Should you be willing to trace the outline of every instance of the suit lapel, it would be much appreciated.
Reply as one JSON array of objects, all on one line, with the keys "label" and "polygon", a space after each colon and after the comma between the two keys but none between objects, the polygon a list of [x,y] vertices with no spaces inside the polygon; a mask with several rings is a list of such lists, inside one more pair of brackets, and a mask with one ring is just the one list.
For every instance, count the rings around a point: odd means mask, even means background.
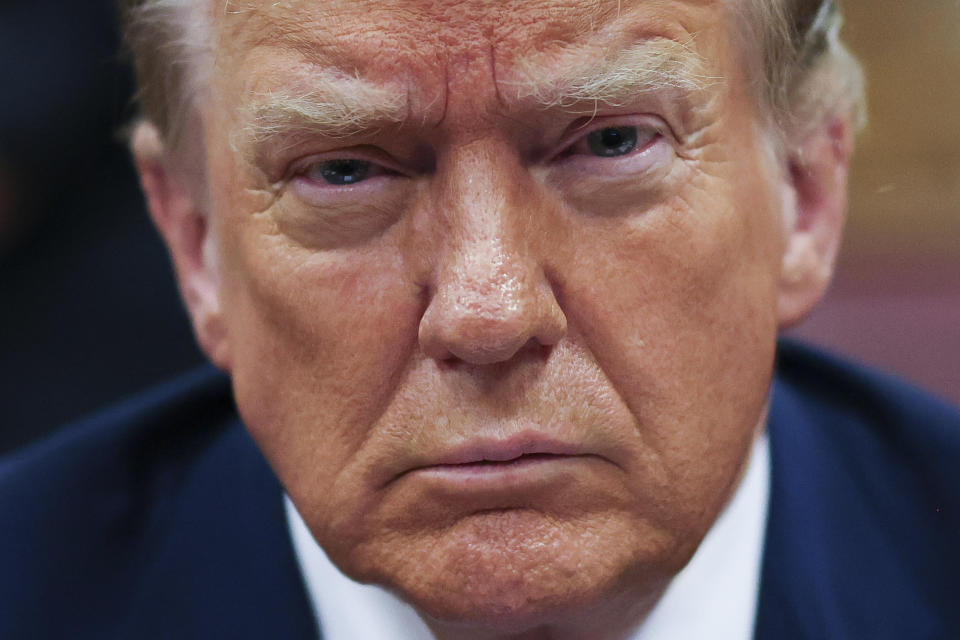
[{"label": "suit lapel", "polygon": [[848,640],[937,637],[932,614],[928,610],[901,540],[892,532],[905,526],[897,521],[896,499],[883,488],[893,484],[887,476],[896,468],[886,450],[860,412],[851,410],[849,398],[840,404],[800,391],[794,384],[777,379],[769,423],[772,467],[769,511],[755,640]]},{"label": "suit lapel", "polygon": [[315,640],[319,635],[287,532],[279,483],[240,423],[236,420],[213,442],[183,478],[175,500],[168,505],[156,526],[148,557],[143,558],[150,567],[130,616],[128,638],[274,638]]}]

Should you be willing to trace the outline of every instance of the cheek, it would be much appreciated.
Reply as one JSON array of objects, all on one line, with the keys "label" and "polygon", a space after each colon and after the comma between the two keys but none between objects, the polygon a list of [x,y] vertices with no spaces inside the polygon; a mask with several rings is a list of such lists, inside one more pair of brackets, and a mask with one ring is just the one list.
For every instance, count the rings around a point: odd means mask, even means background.
[{"label": "cheek", "polygon": [[314,493],[309,497],[291,494],[296,504],[324,505],[327,492],[355,455],[400,380],[415,343],[420,304],[416,289],[404,283],[396,252],[386,243],[363,251],[317,252],[300,248],[284,236],[271,231],[268,215],[236,222],[223,240],[224,278],[221,301],[232,353],[232,375],[237,404],[244,421],[286,488]]},{"label": "cheek", "polygon": [[655,480],[672,511],[663,513],[665,518],[677,518],[677,504],[701,505],[723,499],[736,474],[765,402],[772,366],[776,327],[776,284],[779,224],[767,203],[766,190],[716,179],[703,181],[703,188],[692,189],[640,218],[577,233],[584,241],[564,284],[564,304],[572,323],[580,327],[597,362],[637,419],[646,450],[655,452],[664,476]]}]

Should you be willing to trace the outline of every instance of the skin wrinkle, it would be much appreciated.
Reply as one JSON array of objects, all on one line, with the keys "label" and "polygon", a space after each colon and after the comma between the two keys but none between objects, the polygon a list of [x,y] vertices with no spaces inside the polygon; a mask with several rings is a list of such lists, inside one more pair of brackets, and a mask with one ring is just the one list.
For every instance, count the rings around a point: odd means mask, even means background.
[{"label": "skin wrinkle", "polygon": [[[383,413],[388,407],[388,403],[395,395],[395,390],[403,385],[404,381],[410,370],[414,366],[414,362],[410,362],[404,369],[396,371],[379,395],[383,401],[372,405],[371,420],[375,421],[380,419]],[[367,439],[373,435],[373,431],[360,434],[362,438],[357,442],[346,441],[351,451],[361,450],[367,444]],[[348,388],[341,388],[338,394],[344,397],[349,397],[353,394],[353,390]],[[319,444],[324,447],[330,446],[329,434],[328,432]],[[300,264],[299,269],[305,272],[309,271],[311,267],[309,263],[305,262]],[[315,380],[318,388],[329,382],[329,378]],[[298,340],[306,344],[312,342],[311,338],[306,335]],[[292,445],[304,450],[306,442],[297,442]],[[340,416],[334,414],[329,418],[335,423],[340,422]],[[304,481],[302,486],[314,486],[312,481]],[[332,489],[335,493],[339,490],[336,485]],[[316,432],[319,437],[321,432]],[[334,407],[328,407],[329,411]],[[309,402],[303,405],[308,406]],[[277,320],[282,322],[282,318]]]},{"label": "skin wrinkle", "polygon": [[[760,119],[719,2],[663,0],[623,3],[618,22],[612,4],[555,0],[500,2],[495,16],[476,11],[487,4],[393,0],[389,3],[244,3],[255,11],[218,17],[218,54],[205,115],[210,200],[220,281],[216,285],[228,367],[242,419],[317,540],[346,575],[392,588],[419,608],[440,637],[592,637],[595,618],[611,622],[610,636],[638,624],[701,540],[734,487],[766,401],[777,327],[783,228],[772,212],[781,206],[782,175],[770,170]],[[390,176],[340,191],[320,184],[308,199],[289,187],[264,210],[263,175],[275,175],[275,165],[254,171],[229,143],[249,122],[240,106],[271,91],[310,93],[302,78],[319,63],[381,89],[392,81],[405,90],[402,132],[377,126],[367,138],[333,140],[310,134],[294,147],[278,131],[281,169],[316,157],[349,156],[360,140],[411,169],[424,148],[434,163],[412,179]],[[517,102],[503,86],[541,51],[545,80],[567,59],[589,65],[635,45],[639,28],[683,43],[702,61],[696,75],[725,79],[694,89],[683,104],[649,98],[598,113],[611,119],[653,117],[678,128],[678,136],[658,142],[653,168],[630,157],[601,159],[582,151],[561,159],[534,150],[559,146],[579,120],[567,107]],[[589,456],[543,470],[507,491],[461,491],[412,471],[477,438],[529,438],[531,433],[573,443]],[[255,46],[272,20],[300,39],[285,48]],[[340,236],[314,222],[325,215],[351,228]],[[375,210],[392,212],[397,222],[385,227],[363,214]],[[304,224],[296,230],[275,224],[280,215],[294,215]]]},{"label": "skin wrinkle", "polygon": [[[498,101],[505,102],[500,87],[509,87],[512,99],[518,101],[534,100],[537,109],[546,110],[559,106],[574,113],[577,105],[590,104],[594,116],[600,104],[619,107],[646,93],[679,91],[683,94],[704,90],[710,77],[698,72],[703,63],[684,45],[672,42],[648,41],[619,54],[612,60],[604,60],[552,77],[536,70],[531,60],[523,60],[517,65],[516,80],[497,81],[496,64],[491,61],[491,73],[496,84]],[[398,87],[380,86],[358,77],[337,77],[336,72],[323,72],[311,75],[309,88],[302,95],[287,89],[270,90],[253,95],[249,103],[244,106],[246,125],[235,147],[241,150],[260,145],[277,135],[313,134],[333,139],[350,138],[394,124],[402,124],[410,118],[411,102]],[[444,124],[442,116],[436,126]]]},{"label": "skin wrinkle", "polygon": [[489,60],[490,74],[494,88],[496,99],[498,106],[503,107],[505,104],[501,89],[501,85],[497,75],[496,52],[496,45],[491,41],[488,52]]},{"label": "skin wrinkle", "polygon": [[[778,152],[785,153],[783,143],[803,133],[791,129],[815,121],[846,103],[854,114],[853,120],[858,129],[864,125],[865,118],[863,78],[858,65],[838,37],[842,16],[839,12],[822,13],[818,21],[796,15],[801,6],[811,9],[817,5],[789,0],[738,0],[730,2],[727,18],[743,44],[740,48],[742,61],[751,71],[752,84],[765,111],[765,124],[778,139]],[[202,0],[139,0],[124,16],[127,26],[127,40],[136,53],[142,97],[149,115],[160,127],[161,136],[173,146],[179,145],[182,121],[190,111],[188,103],[195,101],[194,90],[208,85],[211,34],[210,17],[218,12],[216,0],[204,6]],[[295,20],[283,20],[283,14],[274,13],[274,21],[254,31],[268,39],[276,25],[286,24],[288,33],[304,26]],[[590,30],[594,30],[594,20],[608,16],[612,4],[596,1],[593,12],[586,14]],[[792,51],[792,46],[805,46],[812,42],[825,44],[818,58],[812,61],[807,50]],[[800,39],[790,30],[793,23],[809,24],[813,32]],[[810,86],[806,65],[822,71],[820,79]],[[809,95],[830,96],[798,106],[793,102]],[[327,20],[335,20],[347,5],[340,4],[338,9],[327,14]],[[254,14],[254,2],[250,2],[245,10],[236,10],[236,14]],[[229,12],[230,0],[219,6],[225,15]],[[293,4],[276,2],[272,7],[294,8]],[[623,9],[617,0],[615,14],[619,18]],[[166,89],[170,95],[164,97],[160,89]],[[303,50],[316,51],[309,44]]]}]

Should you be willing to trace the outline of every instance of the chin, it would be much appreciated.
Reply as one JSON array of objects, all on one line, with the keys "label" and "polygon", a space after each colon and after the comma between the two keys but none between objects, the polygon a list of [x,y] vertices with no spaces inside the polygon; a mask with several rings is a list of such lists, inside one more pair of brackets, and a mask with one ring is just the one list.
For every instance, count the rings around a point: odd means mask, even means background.
[{"label": "chin", "polygon": [[421,591],[408,592],[400,594],[422,614],[431,626],[492,631],[507,635],[517,634],[537,628],[561,625],[572,613],[591,609],[606,598],[610,589],[605,585],[588,584],[567,580],[557,580],[551,585],[538,584],[536,580],[491,575],[471,567],[451,581],[440,581]]},{"label": "chin", "polygon": [[676,562],[671,552],[677,549],[664,538],[615,520],[595,523],[560,522],[533,510],[515,509],[479,513],[463,519],[450,529],[424,540],[409,542],[403,555],[390,554],[399,561],[390,573],[362,578],[388,586],[435,624],[514,634],[544,626],[570,624],[575,617],[602,611],[614,601],[643,602],[647,594],[656,597],[686,560]]}]

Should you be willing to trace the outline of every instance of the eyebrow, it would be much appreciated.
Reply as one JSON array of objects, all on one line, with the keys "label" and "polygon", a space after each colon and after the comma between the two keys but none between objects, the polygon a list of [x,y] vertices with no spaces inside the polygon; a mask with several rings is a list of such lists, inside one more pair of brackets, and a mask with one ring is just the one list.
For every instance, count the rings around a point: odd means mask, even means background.
[{"label": "eyebrow", "polygon": [[[718,79],[705,74],[705,61],[690,46],[667,38],[657,38],[643,41],[606,57],[583,61],[577,54],[567,55],[577,62],[561,59],[552,66],[562,71],[554,72],[544,68],[542,56],[520,58],[512,67],[509,79],[501,78],[498,82],[505,97],[524,103],[531,102],[539,109],[560,108],[588,112],[601,105],[618,107],[638,96],[667,89],[689,94],[705,88]],[[410,114],[407,92],[397,83],[379,84],[359,77],[329,71],[310,75],[308,91],[297,91],[291,88],[274,89],[258,94],[243,108],[245,124],[241,130],[242,140],[256,147],[279,134],[310,134],[332,139],[345,139],[406,122]],[[233,138],[234,149],[240,148],[241,139]]]},{"label": "eyebrow", "polygon": [[277,134],[308,133],[334,139],[347,138],[390,125],[403,123],[407,119],[409,112],[406,92],[395,84],[379,85],[355,76],[349,76],[330,73],[321,73],[310,77],[310,89],[300,93],[288,88],[267,91],[256,95],[244,109],[245,123],[242,133],[247,140],[255,144],[263,142]]},{"label": "eyebrow", "polygon": [[706,89],[721,78],[706,74],[706,62],[690,45],[665,38],[655,38],[640,42],[609,56],[577,63],[562,59],[555,64],[559,72],[545,72],[541,62],[528,57],[519,60],[510,79],[501,80],[500,84],[508,88],[510,97],[523,102],[531,101],[543,108],[575,108],[582,105],[591,105],[594,109],[599,105],[618,107],[641,95],[667,90],[690,94]]}]

